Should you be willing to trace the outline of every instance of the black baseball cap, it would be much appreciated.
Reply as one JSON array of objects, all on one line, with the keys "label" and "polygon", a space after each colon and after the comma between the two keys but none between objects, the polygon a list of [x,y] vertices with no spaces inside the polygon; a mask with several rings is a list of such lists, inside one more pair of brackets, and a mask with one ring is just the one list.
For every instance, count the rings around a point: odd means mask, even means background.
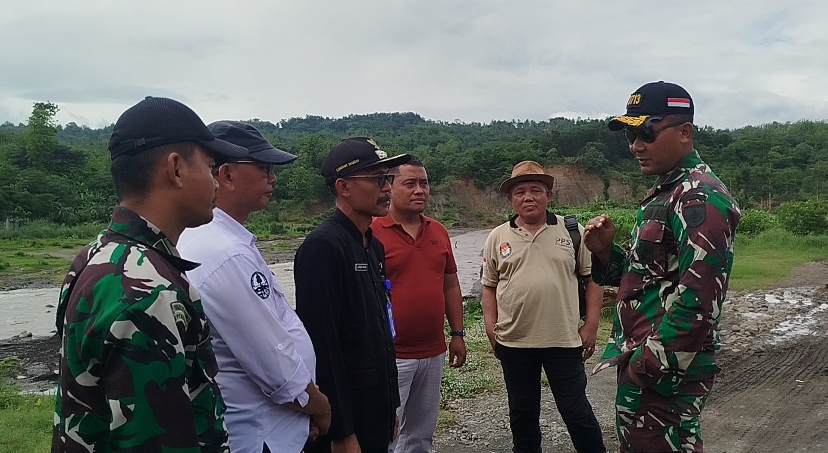
[{"label": "black baseball cap", "polygon": [[197,142],[212,154],[218,157],[240,158],[249,155],[247,149],[216,138],[193,110],[178,101],[166,98],[148,96],[143,100],[126,110],[116,121],[109,143],[109,148],[112,159],[125,154],[132,155],[163,145],[185,142]]},{"label": "black baseball cap", "polygon": [[626,114],[611,119],[608,126],[612,130],[620,130],[626,127],[642,127],[649,118],[659,119],[668,114],[694,115],[694,106],[692,98],[686,90],[677,84],[661,81],[647,83],[631,94],[628,100]]},{"label": "black baseball cap", "polygon": [[[210,131],[217,138],[245,148],[249,151],[249,155],[243,158],[265,163],[279,165],[289,164],[298,158],[297,156],[272,146],[253,125],[239,121],[223,120],[211,123],[207,126]],[[230,162],[237,159],[229,159]]]},{"label": "black baseball cap", "polygon": [[353,137],[342,140],[336,147],[335,146],[324,160],[321,167],[321,175],[325,178],[326,184],[331,185],[338,179],[360,170],[370,168],[381,164],[391,168],[402,165],[411,160],[411,156],[407,154],[389,157],[385,151],[381,150],[373,140],[366,137]]}]

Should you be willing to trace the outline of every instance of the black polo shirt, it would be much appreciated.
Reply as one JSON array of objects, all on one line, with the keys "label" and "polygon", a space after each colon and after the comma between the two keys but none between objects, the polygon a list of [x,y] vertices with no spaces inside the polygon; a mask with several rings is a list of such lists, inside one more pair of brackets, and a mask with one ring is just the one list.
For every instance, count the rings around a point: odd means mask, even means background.
[{"label": "black polo shirt", "polygon": [[335,214],[311,232],[297,251],[294,266],[296,289],[296,311],[308,331],[316,353],[316,382],[332,405],[332,423],[328,434],[306,448],[308,452],[330,451],[330,440],[339,440],[355,433],[362,449],[385,448],[390,443],[399,399],[395,355],[387,311],[391,296],[385,285],[384,247],[367,229],[368,248],[363,246],[363,236],[353,222],[337,208]]}]

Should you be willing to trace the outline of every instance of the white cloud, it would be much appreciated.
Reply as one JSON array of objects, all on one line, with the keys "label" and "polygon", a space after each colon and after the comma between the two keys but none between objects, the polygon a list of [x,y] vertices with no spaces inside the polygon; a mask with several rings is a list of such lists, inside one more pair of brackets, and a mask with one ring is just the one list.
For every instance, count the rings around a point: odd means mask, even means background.
[{"label": "white cloud", "polygon": [[828,29],[823,24],[828,5],[818,1],[800,1],[794,5],[748,0],[638,4],[599,0],[588,2],[433,0],[327,2],[322,0],[213,2],[209,1],[100,1],[0,0],[0,62],[0,121],[25,122],[33,102],[49,100],[60,105],[59,119],[97,126],[114,121],[123,110],[147,95],[170,96],[189,104],[208,122],[224,118],[259,118],[272,121],[309,114],[332,116],[381,111],[415,111],[426,117],[441,120],[544,119],[562,112],[581,117],[599,117],[622,111],[628,94],[643,83],[661,79],[683,84],[697,100],[697,122],[718,127],[736,127],[767,122],[828,118]]}]

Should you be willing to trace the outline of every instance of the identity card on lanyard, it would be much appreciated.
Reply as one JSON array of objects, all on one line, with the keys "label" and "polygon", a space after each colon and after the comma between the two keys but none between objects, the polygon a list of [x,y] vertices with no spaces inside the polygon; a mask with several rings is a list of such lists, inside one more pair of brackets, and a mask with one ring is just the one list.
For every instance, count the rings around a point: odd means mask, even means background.
[{"label": "identity card on lanyard", "polygon": [[390,295],[391,283],[387,278],[384,282],[385,289],[386,303],[387,318],[392,339],[392,340],[396,338],[397,334],[396,330],[392,304],[391,303],[389,293]]}]

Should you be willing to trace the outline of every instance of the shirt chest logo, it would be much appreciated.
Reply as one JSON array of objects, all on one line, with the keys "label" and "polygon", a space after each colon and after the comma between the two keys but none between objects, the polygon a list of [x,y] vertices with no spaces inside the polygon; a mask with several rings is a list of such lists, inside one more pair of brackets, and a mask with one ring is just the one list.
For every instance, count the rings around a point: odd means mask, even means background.
[{"label": "shirt chest logo", "polygon": [[360,272],[367,272],[368,270],[368,264],[366,263],[355,263],[355,271]]},{"label": "shirt chest logo", "polygon": [[505,241],[505,243],[500,244],[499,249],[501,257],[504,259],[508,258],[511,254],[512,253],[512,249],[509,243]]},{"label": "shirt chest logo", "polygon": [[571,238],[559,237],[557,238],[556,239],[556,244],[557,246],[566,247],[572,247],[572,243]]},{"label": "shirt chest logo", "polygon": [[257,271],[252,274],[250,281],[251,288],[257,296],[263,299],[267,299],[271,293],[270,286],[267,279],[263,273]]}]

